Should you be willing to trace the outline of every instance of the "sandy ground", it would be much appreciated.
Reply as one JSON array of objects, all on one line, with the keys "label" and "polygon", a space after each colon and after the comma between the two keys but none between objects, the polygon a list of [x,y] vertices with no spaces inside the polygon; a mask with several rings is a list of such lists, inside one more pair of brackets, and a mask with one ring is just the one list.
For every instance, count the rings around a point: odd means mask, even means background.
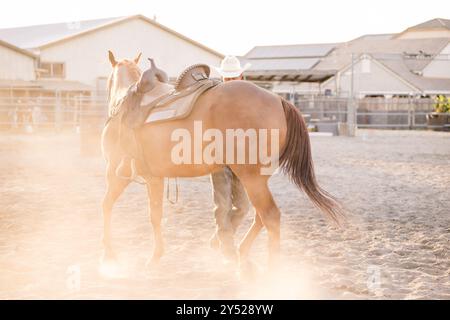
[{"label": "sandy ground", "polygon": [[[312,143],[317,175],[322,186],[340,198],[350,211],[351,225],[342,230],[330,226],[304,195],[279,174],[271,178],[271,188],[282,213],[282,253],[283,269],[278,277],[269,278],[265,275],[267,234],[263,232],[256,241],[252,251],[252,259],[260,268],[260,274],[254,282],[241,281],[234,269],[223,263],[220,254],[210,249],[208,240],[214,230],[209,177],[180,180],[180,201],[174,205],[166,203],[163,226],[166,243],[166,254],[158,267],[151,269],[144,267],[153,245],[149,222],[145,187],[136,184],[129,187],[115,207],[113,222],[114,245],[119,255],[120,269],[102,273],[100,267],[102,222],[100,204],[105,187],[103,174],[104,164],[101,158],[83,158],[79,156],[79,143],[77,135],[0,135],[0,299],[65,298],[132,298],[139,299],[170,298],[199,299],[269,298],[308,299],[365,299],[369,298],[406,299],[450,299],[450,137],[449,133],[363,130],[356,138],[334,137],[312,137]],[[250,212],[236,236],[240,239],[250,224],[254,212]]]}]

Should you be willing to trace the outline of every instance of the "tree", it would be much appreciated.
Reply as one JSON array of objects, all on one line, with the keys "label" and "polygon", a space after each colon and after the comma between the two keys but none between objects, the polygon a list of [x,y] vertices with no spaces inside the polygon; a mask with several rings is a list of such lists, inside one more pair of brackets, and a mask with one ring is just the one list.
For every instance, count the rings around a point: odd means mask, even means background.
[{"label": "tree", "polygon": [[435,104],[434,106],[435,112],[442,113],[450,112],[450,98],[447,97],[443,95],[438,95],[435,99]]}]

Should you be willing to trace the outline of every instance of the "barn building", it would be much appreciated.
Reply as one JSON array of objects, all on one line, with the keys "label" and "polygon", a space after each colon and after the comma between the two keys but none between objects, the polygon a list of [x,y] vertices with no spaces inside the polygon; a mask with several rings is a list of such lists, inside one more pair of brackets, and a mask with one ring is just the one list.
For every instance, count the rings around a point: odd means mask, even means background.
[{"label": "barn building", "polygon": [[112,50],[118,59],[125,58],[134,58],[141,52],[144,58],[140,60],[140,68],[145,69],[149,64],[145,56],[154,58],[158,66],[167,72],[171,79],[175,79],[187,66],[197,63],[203,63],[211,65],[219,65],[224,55],[142,15],[132,16],[13,28],[0,30],[0,127],[6,127],[27,127],[32,121],[35,128],[37,119],[51,127],[76,126],[80,124],[80,117],[95,112],[101,116],[106,113],[106,89],[107,79],[111,71],[111,66],[108,59],[108,50]]},{"label": "barn building", "polygon": [[[14,63],[8,64],[9,71],[5,69],[5,63],[0,68],[0,77],[3,81],[18,80],[31,81],[30,86],[48,86],[65,91],[83,90],[88,89],[92,93],[100,93],[105,90],[106,81],[111,69],[107,56],[108,50],[112,50],[118,58],[133,58],[141,51],[144,57],[152,57],[162,69],[168,72],[170,77],[174,78],[186,67],[195,63],[204,63],[212,65],[219,65],[223,55],[153,20],[142,15],[83,21],[78,22],[31,26],[7,29],[0,29],[0,47],[5,47],[0,54],[3,62],[4,56],[11,61],[15,56]],[[141,59],[140,66],[145,69],[148,65],[146,59]],[[3,51],[10,52],[7,58]]]},{"label": "barn building", "polygon": [[246,73],[247,79],[285,95],[316,95],[346,97],[352,95],[356,97],[375,96],[391,97],[396,96],[430,96],[440,94],[450,94],[450,20],[434,19],[410,28],[398,34],[366,35],[345,43],[274,46],[257,46],[240,59],[244,62],[249,62],[253,65]]}]

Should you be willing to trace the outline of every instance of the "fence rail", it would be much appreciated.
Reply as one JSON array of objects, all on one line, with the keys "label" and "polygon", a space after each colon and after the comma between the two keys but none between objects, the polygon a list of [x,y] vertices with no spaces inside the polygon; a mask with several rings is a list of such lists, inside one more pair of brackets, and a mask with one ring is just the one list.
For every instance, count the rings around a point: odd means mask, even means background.
[{"label": "fence rail", "polygon": [[13,97],[4,97],[0,98],[0,129],[18,129],[25,128],[28,130],[51,129],[78,128],[84,124],[101,123],[106,119],[107,111],[107,105],[105,97],[90,97],[81,96],[77,97],[43,97],[35,98]]},{"label": "fence rail", "polygon": [[[388,128],[411,129],[419,129],[427,126],[426,115],[434,110],[434,106],[435,102],[431,99],[425,98],[418,99],[409,97],[405,98],[380,98],[369,98],[355,99],[353,102],[356,106],[356,123],[358,128]],[[310,98],[296,99],[295,103],[303,113],[308,115],[308,120],[313,123],[346,123],[348,115],[349,105],[352,101],[347,98],[323,97],[308,97]]]},{"label": "fence rail", "polygon": [[[6,130],[11,129],[30,128],[38,130],[42,128],[52,129],[73,128],[102,126],[107,117],[107,103],[105,97],[43,97],[27,99],[23,97],[0,97],[0,129]],[[391,99],[377,98],[356,99],[356,116],[357,126],[361,128],[390,128],[417,129],[427,127],[426,114],[434,110],[434,101],[430,99],[395,98]],[[346,123],[348,116],[348,108],[350,100],[346,98],[324,97],[297,98],[294,102],[300,109],[309,123]]]}]

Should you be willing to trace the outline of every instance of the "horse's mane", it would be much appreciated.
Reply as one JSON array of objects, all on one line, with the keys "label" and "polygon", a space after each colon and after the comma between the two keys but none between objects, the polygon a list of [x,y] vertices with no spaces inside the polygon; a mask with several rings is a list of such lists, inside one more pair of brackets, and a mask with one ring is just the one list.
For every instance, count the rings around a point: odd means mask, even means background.
[{"label": "horse's mane", "polygon": [[[133,81],[138,81],[141,74],[141,70],[139,68],[133,61],[126,59],[123,60],[117,63],[118,67],[122,66],[126,67],[126,69],[128,72],[128,74]],[[111,100],[113,76],[114,76],[114,70],[109,76],[107,82],[108,102],[112,101]]]}]

